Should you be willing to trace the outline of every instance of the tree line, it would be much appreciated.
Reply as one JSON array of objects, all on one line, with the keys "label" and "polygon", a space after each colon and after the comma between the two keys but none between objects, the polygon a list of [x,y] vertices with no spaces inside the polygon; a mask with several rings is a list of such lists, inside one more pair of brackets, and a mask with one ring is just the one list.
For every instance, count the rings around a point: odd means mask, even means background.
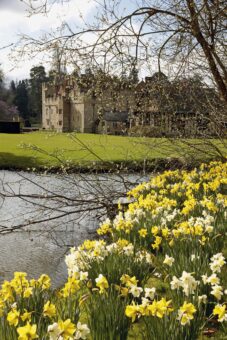
[{"label": "tree line", "polygon": [[23,121],[25,126],[29,126],[32,124],[40,124],[42,115],[42,83],[49,79],[46,73],[44,66],[36,66],[30,69],[30,75],[29,79],[23,79],[19,81],[11,81],[9,86],[7,87],[4,81],[4,77],[3,72],[0,72],[0,120],[11,119],[14,115],[18,115]]}]

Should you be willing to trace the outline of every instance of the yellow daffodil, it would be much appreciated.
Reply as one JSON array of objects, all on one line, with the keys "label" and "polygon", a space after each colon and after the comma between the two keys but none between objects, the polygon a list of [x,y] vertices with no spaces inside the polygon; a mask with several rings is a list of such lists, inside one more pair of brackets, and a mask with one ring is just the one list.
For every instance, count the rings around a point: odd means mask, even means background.
[{"label": "yellow daffodil", "polygon": [[31,319],[32,312],[28,312],[26,309],[23,314],[22,313],[20,317],[23,322],[28,321],[29,321],[30,323]]},{"label": "yellow daffodil", "polygon": [[140,237],[145,238],[146,237],[148,232],[147,233],[147,229],[143,228],[138,231],[138,232],[140,236]]},{"label": "yellow daffodil", "polygon": [[222,305],[218,304],[214,307],[213,311],[213,315],[217,315],[218,316],[218,320],[219,322],[223,322],[224,320],[227,321],[226,305]]},{"label": "yellow daffodil", "polygon": [[54,304],[50,303],[50,301],[46,301],[48,302],[44,305],[43,310],[43,315],[51,318],[56,315],[56,308]]},{"label": "yellow daffodil", "polygon": [[18,325],[19,321],[20,313],[17,309],[14,309],[10,311],[7,316],[7,320],[9,323],[11,325],[16,327]]},{"label": "yellow daffodil", "polygon": [[194,318],[194,314],[196,311],[196,309],[192,303],[188,303],[185,301],[183,305],[184,306],[181,306],[178,312],[178,318],[183,326],[189,323]]},{"label": "yellow daffodil", "polygon": [[28,298],[32,295],[33,291],[33,287],[28,287],[26,288],[25,288],[23,292],[23,296],[24,298]]},{"label": "yellow daffodil", "polygon": [[75,294],[80,288],[80,280],[77,280],[75,275],[73,276],[68,278],[68,280],[62,290],[61,289],[62,296],[66,298],[67,297],[71,295],[71,294]]},{"label": "yellow daffodil", "polygon": [[13,291],[13,287],[11,285],[8,281],[4,281],[2,285],[2,287],[1,292],[4,299],[4,301],[8,301],[12,302],[14,299]]},{"label": "yellow daffodil", "polygon": [[58,323],[59,328],[60,330],[60,334],[63,338],[65,340],[71,339],[76,330],[76,326],[72,323],[70,319],[68,319],[64,321],[60,320]]},{"label": "yellow daffodil", "polygon": [[37,281],[38,286],[41,287],[42,291],[43,290],[49,289],[51,285],[51,281],[49,276],[45,274],[42,274]]},{"label": "yellow daffodil", "polygon": [[151,227],[151,233],[155,236],[158,234],[159,230],[160,229],[156,226],[152,226],[154,227]]},{"label": "yellow daffodil", "polygon": [[125,314],[127,317],[132,319],[132,322],[134,322],[136,318],[140,313],[140,307],[133,302],[133,304],[131,305],[126,306]]},{"label": "yellow daffodil", "polygon": [[163,318],[164,315],[168,315],[169,313],[173,311],[173,310],[170,306],[172,300],[166,301],[165,297],[164,299],[163,297],[162,299],[158,301],[154,300],[151,305],[148,306],[147,309],[152,316],[156,316],[159,318]]},{"label": "yellow daffodil", "polygon": [[138,281],[135,276],[131,277],[129,275],[125,274],[120,278],[120,280],[122,283],[123,284],[127,286],[125,287],[131,287],[132,285],[135,286],[137,285]]},{"label": "yellow daffodil", "polygon": [[30,323],[27,323],[25,326],[17,328],[17,331],[19,335],[18,340],[30,340],[38,338],[38,335],[36,334],[37,326],[36,324],[31,325]]},{"label": "yellow daffodil", "polygon": [[151,245],[153,249],[157,249],[158,250],[162,241],[162,237],[156,236],[155,238],[155,242]]},{"label": "yellow daffodil", "polygon": [[106,291],[105,290],[109,288],[109,285],[107,279],[101,274],[99,274],[99,277],[95,279],[96,283],[96,285],[99,289],[100,290],[100,294],[102,294]]}]

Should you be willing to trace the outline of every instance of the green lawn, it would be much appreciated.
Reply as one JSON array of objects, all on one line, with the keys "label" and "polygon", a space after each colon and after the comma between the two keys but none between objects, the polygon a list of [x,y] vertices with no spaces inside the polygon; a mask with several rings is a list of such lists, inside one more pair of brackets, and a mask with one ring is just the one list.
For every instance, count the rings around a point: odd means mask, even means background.
[{"label": "green lawn", "polygon": [[[0,168],[13,168],[24,169],[33,167],[38,168],[54,166],[59,166],[61,162],[69,161],[75,166],[83,166],[88,165],[94,167],[94,162],[99,164],[105,162],[122,162],[129,164],[137,162],[141,164],[148,161],[153,161],[158,159],[175,158],[184,158],[201,160],[216,157],[217,153],[217,146],[223,153],[224,147],[220,141],[212,140],[179,140],[171,141],[165,138],[147,138],[99,135],[89,134],[70,134],[62,133],[32,132],[31,133],[15,134],[0,134]],[[189,145],[194,144],[193,148]]]}]

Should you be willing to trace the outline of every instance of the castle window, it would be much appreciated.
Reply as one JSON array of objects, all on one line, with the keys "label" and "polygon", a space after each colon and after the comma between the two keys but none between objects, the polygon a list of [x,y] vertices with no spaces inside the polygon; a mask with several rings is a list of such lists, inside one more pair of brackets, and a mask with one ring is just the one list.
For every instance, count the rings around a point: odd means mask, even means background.
[{"label": "castle window", "polygon": [[59,109],[59,115],[63,114],[62,113],[62,109]]},{"label": "castle window", "polygon": [[59,124],[59,126],[62,126],[62,121],[60,119]]},{"label": "castle window", "polygon": [[48,118],[46,121],[47,126],[48,125],[49,125],[50,122]]}]

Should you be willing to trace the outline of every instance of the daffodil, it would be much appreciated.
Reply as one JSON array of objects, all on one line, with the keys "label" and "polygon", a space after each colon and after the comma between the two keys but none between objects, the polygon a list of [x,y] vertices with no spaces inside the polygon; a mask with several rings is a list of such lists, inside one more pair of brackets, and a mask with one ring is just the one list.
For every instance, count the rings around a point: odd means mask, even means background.
[{"label": "daffodil", "polygon": [[226,262],[224,256],[223,257],[222,253],[217,253],[219,254],[215,254],[211,259],[211,263],[209,264],[211,269],[213,273],[218,272],[220,272],[222,267]]},{"label": "daffodil", "polygon": [[138,232],[140,236],[140,237],[145,238],[147,235],[148,234],[147,229],[143,228],[141,228]]},{"label": "daffodil", "polygon": [[156,236],[155,239],[154,243],[151,245],[153,249],[157,249],[158,250],[162,241],[162,237],[158,236]]},{"label": "daffodil", "polygon": [[23,314],[22,313],[20,317],[22,321],[29,321],[30,323],[31,319],[32,312],[28,312],[26,309]]},{"label": "daffodil", "polygon": [[73,276],[68,278],[68,280],[65,284],[61,291],[63,297],[67,298],[68,297],[72,294],[75,294],[80,288],[80,281],[76,279],[76,277],[74,274]]},{"label": "daffodil", "polygon": [[42,274],[37,281],[38,286],[41,287],[42,290],[46,290],[50,288],[51,284],[51,280],[49,276],[45,274]]},{"label": "daffodil", "polygon": [[14,300],[13,289],[12,285],[7,281],[4,281],[2,285],[2,287],[1,291],[4,301],[8,301],[12,302]]},{"label": "daffodil", "polygon": [[79,322],[78,321],[76,328],[76,332],[74,338],[75,340],[80,339],[87,339],[87,337],[90,333],[90,330],[88,326],[86,325],[88,324],[82,324]]},{"label": "daffodil", "polygon": [[143,291],[143,288],[135,286],[136,285],[131,285],[129,291],[134,297],[139,297]]},{"label": "daffodil", "polygon": [[164,315],[168,315],[169,313],[173,311],[173,310],[170,305],[172,301],[170,300],[168,301],[164,298],[162,298],[162,299],[158,301],[154,300],[151,305],[150,304],[147,308],[149,312],[152,316],[156,316],[159,318],[163,318]]},{"label": "daffodil", "polygon": [[218,321],[220,322],[227,321],[226,305],[224,304],[222,305],[218,304],[214,307],[213,311],[213,315],[217,315],[218,317]]},{"label": "daffodil", "polygon": [[160,229],[156,226],[153,226],[151,229],[151,233],[155,236],[158,234],[159,230]]},{"label": "daffodil", "polygon": [[46,301],[48,302],[44,305],[43,310],[43,315],[51,318],[56,315],[56,308],[54,304],[50,303],[50,301]]},{"label": "daffodil", "polygon": [[134,285],[135,286],[137,285],[138,281],[135,276],[131,277],[129,275],[125,274],[124,273],[120,279],[121,282],[128,287],[130,287]]},{"label": "daffodil", "polygon": [[17,331],[19,335],[18,340],[30,340],[38,338],[38,336],[36,332],[37,330],[37,326],[36,324],[30,325],[32,324],[28,323],[26,325],[22,327],[18,327],[17,330]]},{"label": "daffodil", "polygon": [[19,322],[20,312],[16,309],[14,309],[10,311],[7,316],[7,320],[11,326],[15,326],[15,328],[18,324]]},{"label": "daffodil", "polygon": [[164,259],[163,263],[171,267],[173,264],[175,260],[173,257],[169,257],[168,255],[165,255],[165,259]]},{"label": "daffodil", "polygon": [[214,285],[213,287],[212,285],[212,289],[211,294],[218,300],[220,300],[223,294],[223,289],[222,287],[218,285]]},{"label": "daffodil", "polygon": [[137,316],[140,315],[140,307],[133,302],[133,304],[131,305],[126,306],[125,314],[127,317],[132,319],[132,322],[134,322]]},{"label": "daffodil", "polygon": [[144,289],[145,293],[145,297],[150,299],[153,300],[156,292],[156,288],[154,287],[150,288],[146,288]]},{"label": "daffodil", "polygon": [[32,295],[33,291],[33,287],[28,287],[26,288],[25,288],[23,292],[23,296],[24,298],[28,298]]},{"label": "daffodil", "polygon": [[60,328],[58,324],[58,323],[55,322],[54,324],[48,326],[48,333],[50,340],[59,340],[60,338],[61,329]]},{"label": "daffodil", "polygon": [[99,274],[99,277],[95,279],[96,283],[96,285],[99,289],[100,290],[100,294],[104,293],[107,288],[108,290],[109,286],[107,279],[101,274]]},{"label": "daffodil", "polygon": [[76,330],[76,328],[74,324],[72,323],[70,319],[68,319],[64,321],[60,320],[58,323],[58,324],[60,331],[60,335],[64,338],[62,339],[67,340],[71,338],[72,338]]},{"label": "daffodil", "polygon": [[178,311],[178,319],[183,326],[189,323],[194,318],[194,314],[196,311],[196,309],[192,303],[188,303],[185,301],[183,305],[183,307],[182,305]]}]

